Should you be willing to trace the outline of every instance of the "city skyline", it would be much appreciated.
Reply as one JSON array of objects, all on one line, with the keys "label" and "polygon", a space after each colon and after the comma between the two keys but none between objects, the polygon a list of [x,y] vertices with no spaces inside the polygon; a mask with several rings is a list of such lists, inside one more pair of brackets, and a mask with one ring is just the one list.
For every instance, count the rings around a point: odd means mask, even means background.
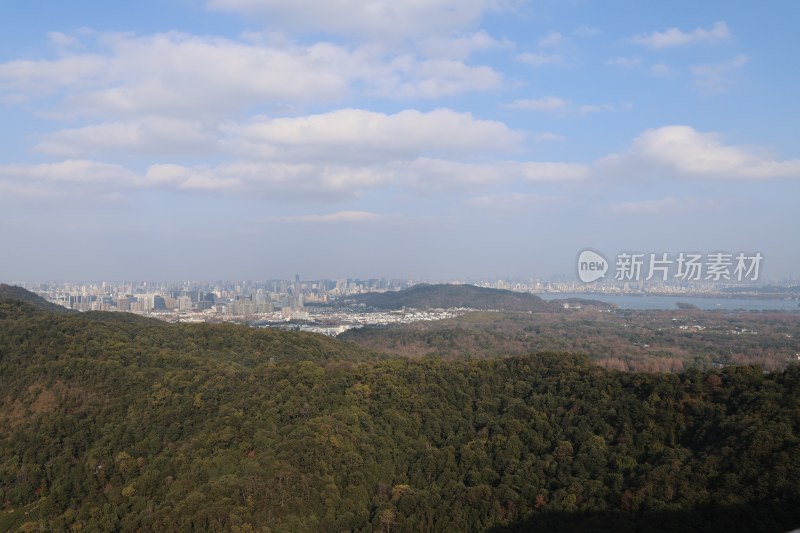
[{"label": "city skyline", "polygon": [[[22,283],[22,287],[52,303],[74,311],[124,312],[147,316],[168,322],[237,322],[257,327],[300,328],[306,331],[335,335],[356,327],[448,319],[469,311],[459,287],[465,280],[449,280],[451,299],[435,299],[445,287],[427,280],[379,279],[302,280],[298,273],[293,280],[180,281],[54,282]],[[551,309],[579,310],[585,305],[607,312],[615,308],[662,309],[680,308],[773,310],[796,311],[799,292],[797,285],[741,285],[734,282],[670,280],[667,284],[661,280],[643,281],[617,280],[616,276],[599,282],[523,280],[489,280],[471,282],[467,291],[489,291],[488,298],[505,297],[513,293],[539,296],[530,305],[548,301],[556,304]],[[405,292],[406,303],[400,308],[387,308],[360,298],[377,293],[394,293]],[[482,301],[471,292],[473,304],[481,309]]]},{"label": "city skyline", "polygon": [[796,204],[800,191],[800,111],[794,97],[800,78],[793,54],[800,42],[793,28],[800,6],[788,2],[766,7],[741,1],[645,5],[631,1],[541,1],[321,2],[289,3],[272,0],[148,0],[124,6],[89,0],[79,6],[49,0],[0,5],[0,103],[5,119],[0,131],[0,280],[99,279],[291,279],[298,271],[308,278],[545,279],[574,276],[577,253],[591,247],[610,256],[621,251],[763,254],[763,279],[796,279],[800,257],[792,229],[800,226]]}]

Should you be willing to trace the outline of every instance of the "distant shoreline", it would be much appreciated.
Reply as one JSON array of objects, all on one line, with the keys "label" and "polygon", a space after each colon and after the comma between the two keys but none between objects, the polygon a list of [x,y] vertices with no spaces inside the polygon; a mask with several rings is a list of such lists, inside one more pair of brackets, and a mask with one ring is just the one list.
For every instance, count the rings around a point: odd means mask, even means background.
[{"label": "distant shoreline", "polygon": [[705,294],[689,295],[643,294],[639,293],[623,294],[613,294],[598,292],[549,292],[535,294],[547,301],[568,298],[588,298],[616,305],[621,309],[631,309],[674,310],[678,309],[678,303],[691,304],[702,310],[712,310],[781,311],[800,312],[800,300],[799,296],[789,297],[782,295],[755,295]]}]

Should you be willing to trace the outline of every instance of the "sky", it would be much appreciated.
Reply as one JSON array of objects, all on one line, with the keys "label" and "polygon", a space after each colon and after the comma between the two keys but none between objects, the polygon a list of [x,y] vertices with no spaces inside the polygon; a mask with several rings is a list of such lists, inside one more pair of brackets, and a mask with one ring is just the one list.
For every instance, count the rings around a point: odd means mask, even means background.
[{"label": "sky", "polygon": [[131,2],[40,0],[5,0],[0,11],[0,281],[241,279],[374,277],[430,279],[541,278],[573,275],[578,252],[587,247],[612,256],[620,251],[762,253],[764,279],[800,277],[800,144],[799,2],[584,0],[149,0]]}]

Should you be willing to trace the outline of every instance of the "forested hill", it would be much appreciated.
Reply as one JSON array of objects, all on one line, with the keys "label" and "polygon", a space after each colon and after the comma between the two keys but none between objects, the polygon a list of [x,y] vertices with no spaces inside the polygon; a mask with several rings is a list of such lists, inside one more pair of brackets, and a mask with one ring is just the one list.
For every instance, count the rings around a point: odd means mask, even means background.
[{"label": "forested hill", "polygon": [[5,299],[0,304],[0,531],[189,531],[276,532],[332,531],[395,532],[446,531],[787,531],[800,526],[800,367],[766,375],[758,367],[729,367],[721,371],[650,374],[612,372],[594,365],[587,358],[555,353],[476,361],[382,359],[358,346],[316,335],[251,329],[227,325],[170,325],[125,314],[93,313],[58,315]]},{"label": "forested hill", "polygon": [[25,303],[37,309],[62,314],[76,313],[77,311],[71,310],[56,304],[51,303],[37,295],[20,287],[6,284],[0,282],[0,300],[8,300]]},{"label": "forested hill", "polygon": [[465,284],[418,284],[404,290],[360,295],[347,299],[357,303],[379,309],[391,309],[412,308],[420,309],[451,308],[493,309],[509,311],[537,311],[558,309],[555,305],[551,304],[532,294],[515,292],[507,290],[486,288]]},{"label": "forested hill", "polygon": [[27,303],[34,295],[28,293],[24,300],[0,299],[0,352],[4,364],[14,363],[24,365],[66,357],[83,357],[98,361],[119,360],[126,362],[136,361],[156,366],[171,363],[169,358],[206,360],[251,366],[265,362],[336,359],[357,361],[380,358],[380,354],[348,342],[340,341],[322,335],[269,329],[256,329],[234,324],[168,324],[158,320],[127,313],[93,312],[60,314],[42,310],[37,302]]}]

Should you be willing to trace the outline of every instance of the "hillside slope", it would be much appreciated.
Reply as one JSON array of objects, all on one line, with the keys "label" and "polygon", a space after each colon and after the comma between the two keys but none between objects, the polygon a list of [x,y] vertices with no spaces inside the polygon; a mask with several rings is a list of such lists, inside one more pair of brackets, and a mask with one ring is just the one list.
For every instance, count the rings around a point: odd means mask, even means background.
[{"label": "hillside slope", "polygon": [[485,310],[492,309],[511,311],[534,311],[556,309],[553,305],[532,294],[515,292],[506,290],[478,287],[473,285],[435,284],[419,284],[404,290],[360,295],[347,299],[356,303],[379,309],[391,309],[412,308],[421,309],[444,308],[455,308],[459,307]]},{"label": "hillside slope", "polygon": [[484,531],[496,528],[512,529],[626,531],[648,526],[651,531],[685,530],[700,515],[707,531],[730,528],[730,516],[749,530],[789,530],[800,525],[800,367],[767,376],[758,368],[726,368],[724,372],[690,372],[680,375],[617,373],[601,369],[582,357],[554,353],[484,361],[386,360],[348,343],[309,334],[256,330],[235,326],[178,326],[121,314],[54,315],[18,302],[0,301],[0,502],[0,529],[119,531]]},{"label": "hillside slope", "polygon": [[25,303],[39,310],[46,311],[58,314],[65,314],[76,313],[77,311],[71,310],[56,304],[51,303],[37,295],[20,287],[6,284],[0,282],[0,300],[7,300]]}]

